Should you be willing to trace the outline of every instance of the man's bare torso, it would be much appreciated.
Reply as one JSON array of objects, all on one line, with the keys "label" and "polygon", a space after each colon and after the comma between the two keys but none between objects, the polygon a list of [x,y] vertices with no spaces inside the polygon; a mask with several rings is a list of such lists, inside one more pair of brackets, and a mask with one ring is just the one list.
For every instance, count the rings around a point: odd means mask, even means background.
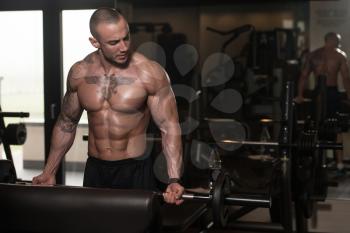
[{"label": "man's bare torso", "polygon": [[317,77],[321,75],[323,75],[327,76],[327,86],[337,86],[337,81],[338,73],[340,70],[341,66],[345,61],[346,63],[345,53],[343,52],[339,49],[329,49],[321,48],[316,50],[310,54],[308,64],[306,65],[310,65],[310,70],[314,72],[315,77]]},{"label": "man's bare torso", "polygon": [[156,82],[147,70],[149,60],[138,54],[133,55],[127,68],[119,69],[115,67],[111,69],[106,73],[101,64],[98,52],[94,52],[88,56],[78,64],[74,72],[79,72],[82,74],[73,76],[77,78],[70,80],[73,90],[76,91],[80,104],[87,112],[89,125],[89,130],[88,151],[89,155],[105,160],[116,160],[140,156],[144,153],[146,146],[146,131],[150,117],[150,112],[147,106],[147,102],[148,96],[152,94],[152,88]]}]

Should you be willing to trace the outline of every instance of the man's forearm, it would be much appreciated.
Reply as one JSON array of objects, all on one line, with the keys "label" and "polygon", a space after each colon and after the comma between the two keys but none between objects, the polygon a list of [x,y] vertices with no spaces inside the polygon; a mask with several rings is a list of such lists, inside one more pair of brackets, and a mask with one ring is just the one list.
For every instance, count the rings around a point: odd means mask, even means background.
[{"label": "man's forearm", "polygon": [[180,178],[181,176],[181,170],[183,161],[182,158],[182,151],[181,134],[180,127],[176,127],[173,129],[165,131],[162,131],[162,141],[164,154],[166,158],[168,174],[169,178]]},{"label": "man's forearm", "polygon": [[71,146],[74,140],[76,130],[70,131],[65,131],[58,125],[60,124],[56,124],[53,131],[49,154],[47,162],[45,167],[44,172],[50,174],[56,174],[57,170],[62,159]]}]

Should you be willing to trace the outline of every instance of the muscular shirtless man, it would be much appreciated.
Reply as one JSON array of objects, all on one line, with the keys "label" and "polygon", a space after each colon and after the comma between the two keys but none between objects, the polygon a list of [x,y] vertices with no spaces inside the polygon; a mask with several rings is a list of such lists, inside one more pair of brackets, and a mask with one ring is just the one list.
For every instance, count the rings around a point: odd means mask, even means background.
[{"label": "muscular shirtless man", "polygon": [[73,142],[79,120],[84,109],[87,111],[89,126],[88,157],[84,174],[84,186],[95,187],[146,189],[155,189],[155,184],[150,156],[142,156],[146,148],[146,132],[151,116],[161,131],[163,149],[167,162],[169,181],[164,197],[166,202],[180,204],[179,198],[185,189],[179,184],[180,172],[182,164],[182,154],[181,135],[175,98],[167,75],[160,65],[136,52],[132,52],[130,48],[130,34],[128,24],[124,17],[116,10],[109,8],[100,8],[95,11],[90,19],[91,43],[97,50],[72,66],[68,75],[66,92],[63,100],[61,112],[53,130],[51,146],[47,163],[43,171],[40,175],[33,178],[33,184],[55,184],[55,175],[61,160]]},{"label": "muscular shirtless man", "polygon": [[[334,32],[330,32],[325,35],[325,45],[322,47],[310,53],[305,63],[299,80],[298,89],[298,94],[296,98],[296,102],[300,103],[304,101],[303,94],[304,86],[306,80],[312,72],[316,78],[322,75],[326,76],[327,92],[327,113],[328,117],[332,116],[337,111],[339,111],[340,95],[338,91],[337,82],[338,74],[340,71],[348,99],[350,99],[350,79],[346,53],[339,48],[341,39],[340,35]],[[338,175],[342,175],[345,174],[342,151],[337,150],[336,153],[336,159],[338,171]],[[342,138],[341,134],[338,134],[337,139],[338,142],[342,142]]]}]

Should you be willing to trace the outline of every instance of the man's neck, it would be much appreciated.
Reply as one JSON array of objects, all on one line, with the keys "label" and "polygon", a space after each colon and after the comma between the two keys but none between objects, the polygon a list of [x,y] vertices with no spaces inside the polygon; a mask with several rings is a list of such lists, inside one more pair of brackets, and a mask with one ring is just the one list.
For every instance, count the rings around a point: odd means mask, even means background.
[{"label": "man's neck", "polygon": [[328,51],[332,51],[336,50],[336,47],[329,45],[325,45],[324,48],[324,50]]},{"label": "man's neck", "polygon": [[129,61],[125,62],[127,63],[121,64],[117,63],[113,61],[108,60],[103,54],[101,50],[99,48],[98,53],[101,65],[105,73],[105,75],[109,75],[109,74],[119,70],[123,70],[127,68],[129,64]]}]

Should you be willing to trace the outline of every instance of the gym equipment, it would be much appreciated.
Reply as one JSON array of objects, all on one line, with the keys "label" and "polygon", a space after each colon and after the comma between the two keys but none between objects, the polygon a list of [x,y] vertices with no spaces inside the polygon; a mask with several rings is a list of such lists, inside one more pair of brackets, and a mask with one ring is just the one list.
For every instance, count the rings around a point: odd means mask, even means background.
[{"label": "gym equipment", "polygon": [[0,160],[0,183],[15,183],[16,181],[16,175],[15,168],[10,160]]},{"label": "gym equipment", "polygon": [[[253,67],[255,72],[260,74],[264,74],[271,75],[276,64],[281,64],[287,60],[295,60],[298,58],[296,53],[297,49],[297,42],[299,31],[295,29],[274,28],[276,29],[265,31],[254,31],[254,33],[251,37],[250,45],[250,54],[248,62],[248,66]],[[265,59],[268,57],[270,59]]]},{"label": "gym equipment", "polygon": [[227,144],[249,145],[254,146],[261,146],[282,147],[288,147],[307,150],[308,149],[331,149],[342,150],[344,146],[340,143],[336,143],[327,141],[321,142],[314,140],[311,141],[306,138],[300,138],[300,140],[296,143],[290,143],[292,144],[278,142],[258,141],[249,141],[241,140],[243,141],[235,140],[223,140],[216,143],[218,144],[222,144],[220,143]]},{"label": "gym equipment", "polygon": [[135,22],[129,24],[130,29],[130,33],[134,34],[140,32],[145,31],[143,32],[153,33],[157,32],[166,33],[172,32],[172,28],[170,24],[168,23],[153,23],[149,22],[145,23],[135,23]]},{"label": "gym equipment", "polygon": [[[251,36],[255,30],[253,25],[246,24],[232,29],[227,31],[219,30],[209,27],[205,29],[209,31],[215,33],[219,35],[228,37],[221,46],[220,51],[222,55],[218,57],[218,64],[214,67],[208,71],[206,75],[202,74],[202,83],[206,83],[206,87],[203,87],[203,96],[206,98],[203,100],[209,104],[204,104],[210,106],[212,102],[223,90],[233,89],[239,92],[243,97],[244,102],[248,101],[247,100],[246,95],[247,84],[246,80],[247,80],[248,71],[241,58],[245,57],[247,51],[245,47],[239,51],[236,51],[239,53],[234,57],[230,58],[226,55],[228,46],[232,44],[235,40],[245,33]],[[217,109],[208,107],[208,109],[204,109],[205,115],[206,116],[232,117],[232,114],[228,114],[221,111],[217,111]],[[225,72],[225,76],[220,76],[216,77],[216,72]],[[235,118],[241,114],[241,111],[235,111]],[[213,80],[217,79],[221,81],[218,82]],[[248,43],[245,45],[249,47]],[[215,77],[217,78],[209,78],[211,77]],[[225,71],[222,71],[223,68]]]},{"label": "gym equipment", "polygon": [[[207,138],[203,141],[209,145],[216,144],[234,144],[272,147],[276,149],[276,157],[280,162],[280,172],[276,175],[278,178],[278,183],[274,185],[273,189],[277,189],[271,197],[272,199],[270,211],[273,222],[273,224],[258,225],[251,223],[245,225],[228,223],[227,227],[236,229],[255,230],[259,227],[263,230],[276,230],[276,229],[290,233],[295,230],[300,233],[307,232],[307,220],[313,213],[313,206],[316,201],[323,201],[327,194],[327,177],[324,173],[327,168],[324,163],[324,149],[332,149],[341,150],[344,146],[322,136],[321,132],[334,130],[334,124],[325,124],[326,120],[323,108],[317,109],[320,113],[316,123],[306,123],[300,133],[296,131],[296,125],[295,112],[294,93],[294,83],[291,81],[287,81],[285,87],[285,98],[281,101],[282,115],[279,140],[272,142],[249,141],[243,140],[222,139],[215,142]],[[242,216],[243,211],[245,214],[250,209],[242,209],[240,213],[235,213],[235,215]],[[295,218],[296,224],[292,224]],[[280,226],[275,225],[280,222]],[[295,208],[295,213],[292,209]]]},{"label": "gym equipment", "polygon": [[231,37],[223,43],[223,44],[220,51],[224,53],[226,49],[229,44],[240,36],[240,34],[247,32],[250,32],[255,30],[254,26],[249,24],[245,24],[247,25],[243,25],[228,31],[223,31],[219,30],[209,27],[206,28],[207,30],[224,36],[227,35],[231,35]]},{"label": "gym equipment", "polygon": [[[212,210],[213,221],[215,226],[223,229],[226,225],[230,215],[229,213],[228,206],[232,205],[241,206],[250,206],[257,207],[270,208],[271,204],[270,198],[262,195],[251,196],[247,195],[232,195],[231,192],[233,183],[228,173],[224,171],[220,171],[213,185],[213,187],[208,194],[192,193],[184,193],[180,198],[187,201],[197,201],[207,203]],[[158,197],[163,197],[164,193],[158,193]]]},{"label": "gym equipment", "polygon": [[[72,232],[92,232],[98,228],[99,223],[102,228],[98,231],[105,232],[110,232],[101,230],[112,225],[105,220],[92,220],[97,215],[95,211],[100,212],[107,211],[103,214],[110,214],[115,219],[126,221],[125,216],[131,217],[125,214],[123,218],[116,217],[125,212],[129,212],[137,215],[137,219],[144,219],[143,222],[150,223],[150,218],[153,218],[155,214],[151,209],[158,205],[154,200],[142,201],[144,200],[137,201],[141,198],[154,199],[154,197],[163,200],[163,193],[159,193],[148,191],[135,191],[111,189],[84,188],[64,186],[36,186],[29,184],[6,184],[2,183],[0,186],[0,204],[4,213],[8,213],[0,222],[4,220],[4,225],[6,230],[38,232]],[[183,200],[204,203],[212,210],[215,226],[221,228],[226,226],[229,215],[228,205],[247,206],[269,208],[271,204],[270,198],[259,196],[240,195],[235,196],[230,194],[232,184],[227,172],[221,172],[218,177],[211,192],[207,194],[195,193],[186,193],[181,196]],[[52,220],[46,220],[41,224],[30,224],[36,219],[46,219],[48,215]],[[132,226],[131,229],[135,228],[146,227],[146,223],[139,226]],[[63,221],[57,227],[56,217]],[[91,209],[96,214],[89,214]],[[108,203],[108,208],[102,203]],[[126,224],[121,228],[126,229]],[[70,230],[65,229],[68,225]],[[145,214],[147,217],[140,217]]]},{"label": "gym equipment", "polygon": [[23,145],[26,139],[27,133],[25,124],[21,123],[17,124],[8,124],[5,130],[5,136],[6,142],[10,144],[11,145]]},{"label": "gym equipment", "polygon": [[[14,167],[12,154],[10,145],[23,145],[26,139],[27,134],[25,124],[21,123],[17,124],[10,124],[6,127],[4,119],[4,117],[18,117],[20,118],[29,117],[29,113],[25,112],[3,112],[0,105],[0,143],[2,143],[6,155],[6,159],[11,163],[12,163],[12,167]],[[16,179],[17,179],[17,175],[15,170],[13,170],[15,178]]]},{"label": "gym equipment", "polygon": [[157,228],[161,227],[159,215],[159,202],[157,197],[152,191],[144,191],[88,188],[61,186],[47,186],[8,184],[0,184],[0,200],[1,212],[0,217],[1,232],[5,232],[40,233],[47,232],[58,233],[73,233],[82,232],[86,233],[107,232],[120,232],[129,233],[152,232],[161,232]]}]

